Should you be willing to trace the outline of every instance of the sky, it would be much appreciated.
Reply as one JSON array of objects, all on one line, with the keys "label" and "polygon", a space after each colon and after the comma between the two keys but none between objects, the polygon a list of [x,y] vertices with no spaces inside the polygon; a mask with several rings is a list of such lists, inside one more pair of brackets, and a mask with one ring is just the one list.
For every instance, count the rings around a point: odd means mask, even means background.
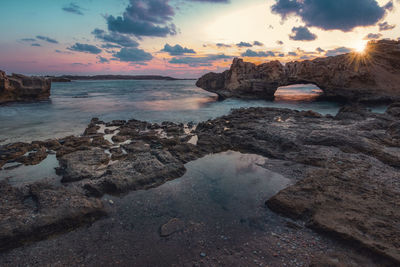
[{"label": "sky", "polygon": [[400,38],[400,0],[82,0],[78,1],[62,0],[2,0],[0,22],[1,31],[0,42],[0,69],[10,73],[21,73],[29,75],[56,75],[69,74],[92,75],[96,74],[165,75],[183,78],[196,78],[210,71],[219,72],[229,68],[234,56],[256,63],[278,60],[284,63],[296,60],[304,60],[361,50],[369,40],[387,38],[396,40]]}]

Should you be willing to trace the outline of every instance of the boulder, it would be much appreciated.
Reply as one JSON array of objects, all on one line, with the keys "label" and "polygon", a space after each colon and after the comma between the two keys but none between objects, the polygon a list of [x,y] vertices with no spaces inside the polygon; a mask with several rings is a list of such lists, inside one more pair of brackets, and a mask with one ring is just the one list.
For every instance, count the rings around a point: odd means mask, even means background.
[{"label": "boulder", "polygon": [[18,101],[30,101],[45,100],[50,97],[51,80],[39,77],[29,77],[18,74],[14,74],[8,77],[4,72],[0,70],[0,104],[2,103]]}]

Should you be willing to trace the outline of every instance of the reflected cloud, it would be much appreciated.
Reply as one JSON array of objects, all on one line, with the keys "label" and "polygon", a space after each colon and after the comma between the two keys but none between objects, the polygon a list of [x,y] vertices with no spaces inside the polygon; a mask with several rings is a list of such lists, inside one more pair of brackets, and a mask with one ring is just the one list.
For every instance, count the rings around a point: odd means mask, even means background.
[{"label": "reflected cloud", "polygon": [[236,159],[235,164],[236,173],[241,174],[249,173],[253,173],[257,172],[260,167],[260,165],[264,165],[266,161],[266,158],[257,155],[251,154],[240,154],[240,156]]}]

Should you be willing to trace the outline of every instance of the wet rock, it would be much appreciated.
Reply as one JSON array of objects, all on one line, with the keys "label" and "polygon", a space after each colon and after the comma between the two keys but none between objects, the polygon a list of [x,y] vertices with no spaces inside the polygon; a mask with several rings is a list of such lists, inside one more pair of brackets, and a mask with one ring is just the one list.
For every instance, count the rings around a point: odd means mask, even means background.
[{"label": "wet rock", "polygon": [[47,155],[47,150],[45,147],[41,147],[35,151],[30,152],[28,155],[20,157],[15,161],[20,162],[26,165],[34,165],[38,164],[45,159],[46,159]]},{"label": "wet rock", "polygon": [[388,108],[386,112],[388,114],[395,117],[400,118],[400,102],[396,102],[396,103],[391,104]]},{"label": "wet rock", "polygon": [[19,142],[18,143],[10,144],[2,146],[0,146],[0,167],[4,165],[5,163],[14,161],[15,160],[23,156],[28,152],[32,150],[33,148],[32,144],[31,144]]},{"label": "wet rock", "polygon": [[339,120],[364,120],[369,114],[368,110],[365,107],[355,104],[351,105],[347,105],[341,108],[335,118]]},{"label": "wet rock", "polygon": [[122,126],[127,122],[124,120],[114,120],[111,122],[106,123],[106,127]]},{"label": "wet rock", "polygon": [[93,123],[92,123],[90,124],[89,124],[87,128],[85,130],[83,135],[87,136],[91,136],[98,135],[98,131],[100,128],[101,127]]},{"label": "wet rock", "polygon": [[57,173],[63,176],[62,182],[71,182],[78,181],[84,179],[95,179],[102,176],[106,171],[107,165],[109,161],[109,156],[105,153],[103,149],[94,148],[89,150],[83,150],[70,153],[63,156],[59,158],[60,167],[58,168]]},{"label": "wet rock", "polygon": [[160,227],[160,236],[163,237],[167,237],[175,233],[183,230],[185,226],[184,222],[177,218],[173,218],[165,224]]},{"label": "wet rock", "polygon": [[103,205],[101,201],[97,199],[89,198],[79,193],[74,192],[62,187],[57,188],[53,186],[41,183],[32,184],[21,188],[15,188],[3,181],[0,185],[0,250],[4,250],[12,248],[28,242],[42,239],[54,234],[66,231],[83,224],[87,223],[104,215]]},{"label": "wet rock", "polygon": [[[399,262],[400,252],[398,248],[400,232],[395,222],[400,221],[399,206],[400,179],[398,169],[400,165],[400,143],[398,139],[398,119],[389,112],[382,114],[376,114],[362,108],[349,106],[342,109],[337,116],[322,116],[315,112],[270,108],[251,108],[234,110],[228,115],[201,123],[190,133],[182,132],[184,125],[169,123],[160,125],[131,120],[119,127],[117,137],[127,142],[119,145],[101,141],[102,136],[88,137],[69,137],[58,140],[57,152],[64,181],[68,181],[68,187],[76,189],[83,194],[94,196],[101,196],[107,193],[115,194],[157,186],[169,180],[182,176],[186,172],[183,164],[207,154],[232,150],[265,156],[272,160],[286,163],[274,171],[295,177],[297,183],[283,190],[267,202],[269,208],[291,218],[305,220],[307,226],[332,235],[339,239],[350,241],[390,260]],[[5,162],[14,161],[28,152],[43,146],[39,141],[31,144],[22,143],[0,147],[0,161]],[[188,140],[193,134],[198,137],[197,145],[189,144]],[[24,201],[34,210],[34,198]],[[264,165],[268,169],[268,161]]]},{"label": "wet rock", "polygon": [[184,174],[186,170],[183,164],[170,154],[169,152],[161,150],[151,150],[153,151],[130,155],[128,154],[127,158],[119,161],[109,166],[103,176],[97,179],[83,182],[82,185],[87,192],[91,195],[100,196],[106,193],[112,194],[126,192],[130,190],[138,190],[153,187],[161,184],[171,179],[180,177]]},{"label": "wet rock", "polygon": [[283,190],[267,201],[268,208],[295,219],[303,219],[308,221],[308,226],[347,241],[350,241],[400,263],[400,252],[396,244],[400,242],[400,229],[393,222],[398,220],[400,216],[400,199],[398,195],[399,189],[395,190],[390,186],[381,183],[377,177],[373,177],[367,172],[392,171],[393,178],[398,179],[400,177],[395,170],[391,170],[386,166],[373,161],[373,171],[368,163],[354,159],[353,165],[358,167],[352,169],[348,166],[341,168],[334,166],[329,167],[330,171],[323,170],[310,174],[307,178],[288,188]]},{"label": "wet rock", "polygon": [[388,128],[387,132],[392,138],[396,139],[400,139],[400,122],[393,122]]},{"label": "wet rock", "polygon": [[151,149],[149,144],[144,142],[145,141],[134,141],[129,144],[125,145],[122,145],[122,148],[126,150],[129,153],[134,153],[149,152]]},{"label": "wet rock", "polygon": [[119,160],[123,159],[127,157],[127,153],[123,148],[119,147],[116,147],[118,148],[112,148],[111,147],[110,152],[112,155],[111,154],[111,159],[115,161],[115,160]]},{"label": "wet rock", "polygon": [[130,139],[130,136],[122,135],[118,135],[120,134],[116,135],[112,137],[112,141],[115,143],[122,143]]}]

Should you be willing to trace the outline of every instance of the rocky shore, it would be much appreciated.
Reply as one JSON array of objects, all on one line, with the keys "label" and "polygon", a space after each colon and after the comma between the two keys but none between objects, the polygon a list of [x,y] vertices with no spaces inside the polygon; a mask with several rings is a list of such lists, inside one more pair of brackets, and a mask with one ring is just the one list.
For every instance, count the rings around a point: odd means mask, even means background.
[{"label": "rocky shore", "polygon": [[0,147],[0,172],[17,164],[32,165],[38,164],[54,152],[59,162],[57,172],[61,177],[61,184],[43,180],[33,183],[11,186],[6,179],[0,183],[0,249],[5,250],[58,233],[66,231],[95,220],[107,214],[102,197],[105,194],[118,195],[134,190],[151,188],[183,175],[186,170],[184,164],[209,154],[230,150],[261,155],[281,162],[280,167],[274,167],[273,171],[295,177],[299,181],[270,198],[265,206],[278,213],[304,223],[311,228],[345,242],[363,248],[386,261],[396,264],[400,264],[400,228],[398,224],[400,220],[400,122],[400,103],[393,103],[384,114],[373,113],[360,106],[344,106],[336,116],[324,116],[314,112],[272,108],[254,108],[233,110],[231,114],[194,125],[169,123],[155,124],[136,120],[104,122],[93,118],[82,136],[71,136],[61,139],[11,144]]},{"label": "rocky shore", "polygon": [[32,101],[45,100],[50,97],[51,80],[39,77],[29,77],[19,74],[14,74],[8,77],[4,72],[0,70],[0,104],[9,102],[24,101]]},{"label": "rocky shore", "polygon": [[235,58],[230,69],[222,73],[209,73],[200,78],[196,85],[208,91],[218,94],[222,99],[231,97],[244,98],[257,98],[271,100],[279,87],[296,84],[315,84],[323,91],[326,98],[333,98],[353,102],[391,102],[400,100],[400,41],[381,40],[369,42],[364,52],[360,53],[355,52],[331,57],[319,58],[309,60],[290,62],[283,65],[278,61],[273,61],[258,65]]}]

